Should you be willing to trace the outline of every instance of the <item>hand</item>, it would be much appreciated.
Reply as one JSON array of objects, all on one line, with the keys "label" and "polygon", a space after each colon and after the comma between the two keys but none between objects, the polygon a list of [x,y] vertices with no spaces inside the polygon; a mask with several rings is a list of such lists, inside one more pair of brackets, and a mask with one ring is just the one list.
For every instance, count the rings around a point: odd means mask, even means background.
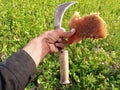
[{"label": "hand", "polygon": [[45,48],[46,46],[46,48],[50,54],[51,53],[58,52],[60,47],[60,49],[62,49],[66,46],[64,45],[68,42],[64,39],[67,38],[73,35],[75,31],[76,30],[71,30],[71,32],[65,32],[62,30],[51,30],[53,31],[49,31],[42,35],[40,38],[42,37],[43,38],[43,42],[42,43],[44,44],[42,44]]},{"label": "hand", "polygon": [[69,32],[65,32],[62,30],[54,30],[48,31],[38,37],[35,38],[28,43],[23,49],[24,50],[32,57],[35,62],[36,66],[38,66],[41,61],[46,55],[46,54],[50,53],[54,53],[59,51],[58,47],[59,48],[63,49],[65,46],[65,45],[67,42],[65,39],[71,36],[75,33],[75,30],[73,29]]}]

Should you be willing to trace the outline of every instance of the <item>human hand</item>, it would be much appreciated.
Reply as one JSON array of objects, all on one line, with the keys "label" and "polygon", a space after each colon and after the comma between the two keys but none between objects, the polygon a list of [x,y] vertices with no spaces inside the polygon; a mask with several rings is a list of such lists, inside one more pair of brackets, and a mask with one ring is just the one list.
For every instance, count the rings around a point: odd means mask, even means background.
[{"label": "human hand", "polygon": [[59,51],[59,49],[63,49],[67,43],[66,38],[70,37],[71,36],[75,33],[75,30],[73,29],[69,32],[65,32],[62,30],[56,30],[48,31],[41,36],[40,35],[40,39],[42,36],[43,39],[42,44],[43,42],[43,47],[47,47],[45,48],[47,49],[49,53],[54,53]]},{"label": "human hand", "polygon": [[35,38],[28,43],[23,49],[24,50],[32,57],[37,67],[41,61],[46,55],[46,54],[50,53],[54,53],[59,51],[59,48],[63,49],[65,46],[65,45],[67,42],[65,39],[71,36],[75,33],[75,30],[73,29],[69,32],[65,32],[62,30],[54,30],[48,31],[38,37]]}]

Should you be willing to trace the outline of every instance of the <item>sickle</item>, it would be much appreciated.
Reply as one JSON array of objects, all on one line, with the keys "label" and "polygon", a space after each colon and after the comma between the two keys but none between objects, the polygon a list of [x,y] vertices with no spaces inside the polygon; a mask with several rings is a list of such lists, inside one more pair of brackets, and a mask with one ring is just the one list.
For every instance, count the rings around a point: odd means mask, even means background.
[{"label": "sickle", "polygon": [[[66,84],[70,83],[69,80],[69,66],[68,55],[68,51],[66,50],[61,50],[60,48],[60,52],[61,51],[59,56],[60,64],[60,83],[62,84]],[[76,3],[78,2],[66,2],[68,3],[64,3],[58,6],[56,9],[54,16],[54,28],[55,30],[60,29],[62,29],[61,25],[63,16],[66,10],[71,6]]]},{"label": "sickle", "polygon": [[56,9],[54,16],[54,29],[61,29],[62,19],[65,12],[69,7],[78,2],[68,2],[66,3],[60,4]]}]

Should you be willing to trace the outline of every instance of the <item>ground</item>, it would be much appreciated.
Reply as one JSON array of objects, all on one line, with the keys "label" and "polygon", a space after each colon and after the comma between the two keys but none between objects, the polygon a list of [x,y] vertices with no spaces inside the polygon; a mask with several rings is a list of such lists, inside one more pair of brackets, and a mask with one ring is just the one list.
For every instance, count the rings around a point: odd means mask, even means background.
[{"label": "ground", "polygon": [[[108,35],[106,39],[100,40],[96,40],[96,41],[88,39],[87,40],[83,40],[80,44],[78,43],[68,46],[66,48],[69,52],[70,74],[70,84],[67,85],[63,85],[59,84],[60,73],[59,70],[59,65],[58,54],[51,55],[47,55],[46,57],[36,70],[36,76],[37,76],[32,82],[27,85],[26,90],[34,89],[41,90],[120,90],[120,55],[120,7],[119,9],[120,4],[120,0],[112,0],[114,1],[108,0],[77,0],[78,4],[75,5],[69,8],[66,12],[63,18],[62,28],[63,26],[66,30],[69,30],[68,25],[70,18],[74,13],[76,11],[80,12],[81,17],[82,16],[87,15],[92,12],[99,12],[101,17],[104,19],[107,25]],[[9,57],[13,52],[15,52],[25,46],[28,42],[28,41],[37,36],[45,32],[54,28],[53,24],[54,20],[54,12],[57,6],[62,3],[70,1],[70,0],[35,0],[0,0],[0,55],[0,60],[2,61]]]}]

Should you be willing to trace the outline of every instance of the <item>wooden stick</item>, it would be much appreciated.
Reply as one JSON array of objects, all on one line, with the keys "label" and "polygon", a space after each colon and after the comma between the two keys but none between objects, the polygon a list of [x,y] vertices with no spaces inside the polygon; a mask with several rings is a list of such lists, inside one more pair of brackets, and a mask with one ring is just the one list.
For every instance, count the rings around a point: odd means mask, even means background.
[{"label": "wooden stick", "polygon": [[66,50],[62,50],[59,57],[60,63],[60,83],[62,84],[66,84],[70,83],[69,78],[69,66],[68,55],[68,51]]}]

